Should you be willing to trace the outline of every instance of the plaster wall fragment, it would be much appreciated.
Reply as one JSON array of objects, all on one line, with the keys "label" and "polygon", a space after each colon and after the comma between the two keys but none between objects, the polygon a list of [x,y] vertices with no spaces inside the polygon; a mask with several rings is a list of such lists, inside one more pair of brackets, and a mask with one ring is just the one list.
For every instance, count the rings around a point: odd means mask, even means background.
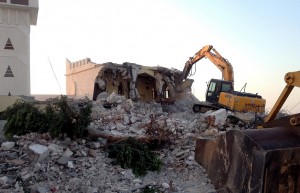
[{"label": "plaster wall fragment", "polygon": [[158,95],[159,97],[162,93],[162,89],[164,84],[163,77],[160,73],[156,73],[155,78],[156,83],[156,87]]},{"label": "plaster wall fragment", "polygon": [[100,89],[104,91],[106,88],[106,84],[104,80],[99,77],[96,78],[96,83],[97,83]]}]

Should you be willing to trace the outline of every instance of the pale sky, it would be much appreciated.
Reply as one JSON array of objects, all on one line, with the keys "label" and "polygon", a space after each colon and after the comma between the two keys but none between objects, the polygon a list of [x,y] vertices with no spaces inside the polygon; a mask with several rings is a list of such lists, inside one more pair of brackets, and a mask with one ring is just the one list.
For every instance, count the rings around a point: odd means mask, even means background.
[{"label": "pale sky", "polygon": [[[235,79],[235,90],[239,90],[247,83],[246,92],[257,93],[267,100],[267,111],[273,106],[285,86],[284,76],[287,72],[300,71],[300,14],[299,9],[300,1],[296,0],[281,1],[261,0],[244,1],[236,0],[218,0],[213,1],[195,0],[73,0],[40,0],[37,25],[31,27],[31,94],[66,94],[65,59],[67,58],[72,62],[89,57],[95,63],[111,62],[116,63],[130,62],[148,66],[160,66],[182,70],[186,61],[204,46],[210,44],[225,58],[229,60],[233,66]],[[221,78],[221,72],[207,59],[202,59],[196,65],[196,74],[190,78],[194,79],[193,90],[194,95],[200,100],[205,100],[206,83],[212,78]],[[300,113],[300,89],[296,87],[283,107],[287,112]],[[50,62],[53,68],[52,72]]]}]

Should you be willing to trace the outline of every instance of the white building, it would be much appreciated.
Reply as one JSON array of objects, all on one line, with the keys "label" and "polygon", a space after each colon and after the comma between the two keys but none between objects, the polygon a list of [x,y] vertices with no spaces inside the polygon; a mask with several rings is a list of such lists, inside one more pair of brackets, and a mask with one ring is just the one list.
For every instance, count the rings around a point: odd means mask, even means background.
[{"label": "white building", "polygon": [[36,25],[37,21],[38,13],[38,0],[0,0],[0,95],[23,95],[30,96],[30,25]]}]

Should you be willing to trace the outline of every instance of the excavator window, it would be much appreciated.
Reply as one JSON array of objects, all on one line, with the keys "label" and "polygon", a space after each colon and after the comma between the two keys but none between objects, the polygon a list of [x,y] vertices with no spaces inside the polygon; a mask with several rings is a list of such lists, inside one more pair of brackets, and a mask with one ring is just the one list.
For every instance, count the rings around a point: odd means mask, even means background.
[{"label": "excavator window", "polygon": [[215,82],[210,82],[207,94],[207,96],[211,96],[212,94],[216,89],[216,87],[217,83]]},{"label": "excavator window", "polygon": [[221,92],[227,92],[231,90],[232,90],[232,85],[230,84],[225,84],[227,83],[223,84],[222,85]]}]

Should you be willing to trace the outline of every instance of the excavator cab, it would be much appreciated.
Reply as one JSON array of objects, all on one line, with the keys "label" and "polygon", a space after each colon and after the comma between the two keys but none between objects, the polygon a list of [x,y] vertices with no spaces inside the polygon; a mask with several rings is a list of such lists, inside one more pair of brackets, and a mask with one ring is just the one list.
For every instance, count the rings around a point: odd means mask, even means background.
[{"label": "excavator cab", "polygon": [[193,111],[196,113],[204,113],[208,111],[209,110],[215,110],[219,109],[220,105],[219,102],[220,94],[223,93],[228,93],[232,91],[233,89],[233,83],[232,81],[228,81],[217,79],[211,79],[207,86],[206,96],[206,100],[205,102],[197,103],[193,105]]},{"label": "excavator cab", "polygon": [[208,85],[206,93],[206,101],[209,102],[214,103],[212,104],[217,104],[219,100],[220,94],[222,92],[229,92],[233,90],[233,82],[231,81],[226,81],[218,79],[211,79]]}]

